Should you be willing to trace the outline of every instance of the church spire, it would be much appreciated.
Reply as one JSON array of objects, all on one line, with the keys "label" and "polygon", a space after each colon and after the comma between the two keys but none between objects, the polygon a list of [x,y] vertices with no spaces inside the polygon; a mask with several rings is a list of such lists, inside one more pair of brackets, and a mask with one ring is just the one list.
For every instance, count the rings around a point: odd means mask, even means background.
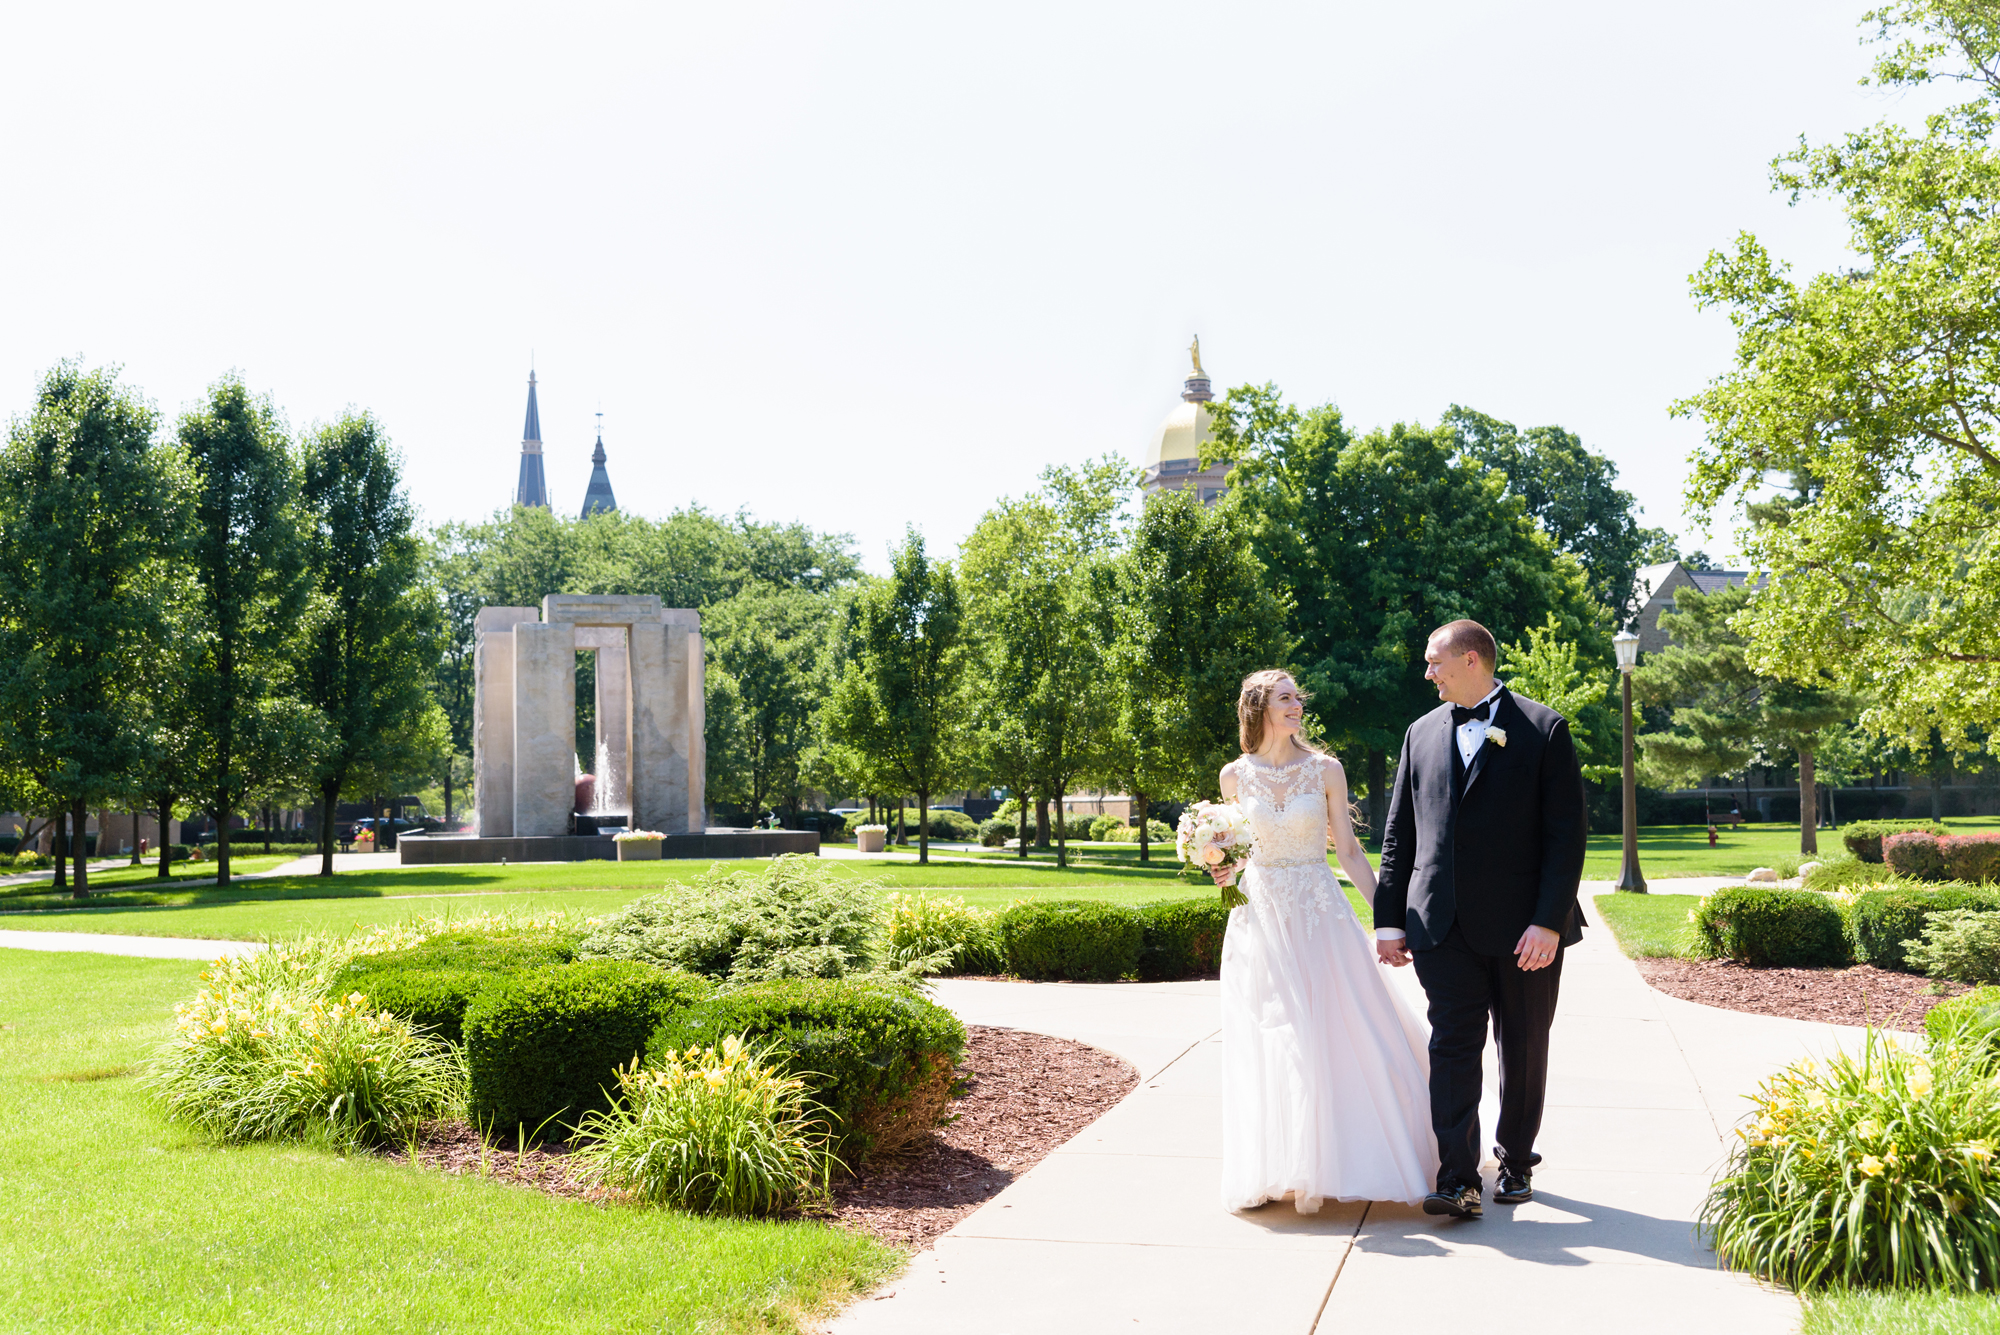
[{"label": "church spire", "polygon": [[593,470],[586,492],[580,517],[588,518],[595,513],[617,511],[617,506],[605,465],[607,456],[602,441],[602,413],[599,411],[596,442],[592,456]]},{"label": "church spire", "polygon": [[531,369],[515,505],[546,509],[550,507],[543,464],[535,373]]}]

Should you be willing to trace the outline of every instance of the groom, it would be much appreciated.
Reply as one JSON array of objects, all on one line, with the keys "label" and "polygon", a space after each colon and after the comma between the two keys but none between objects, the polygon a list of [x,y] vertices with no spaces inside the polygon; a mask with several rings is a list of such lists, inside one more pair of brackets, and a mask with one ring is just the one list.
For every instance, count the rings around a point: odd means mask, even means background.
[{"label": "groom", "polygon": [[1476,622],[1461,619],[1436,630],[1428,640],[1425,673],[1444,703],[1407,729],[1383,835],[1374,911],[1379,958],[1392,966],[1413,962],[1429,1004],[1431,1117],[1441,1156],[1436,1188],[1422,1203],[1426,1213],[1476,1219],[1482,1214],[1478,1112],[1488,1016],[1496,1029],[1500,1074],[1496,1204],[1530,1200],[1535,1141],[1544,1105],[1549,1029],[1556,1007],[1563,948],[1580,940],[1583,923],[1576,896],[1586,848],[1585,791],[1567,722],[1552,709],[1509,692],[1494,677],[1498,649],[1491,633]]}]

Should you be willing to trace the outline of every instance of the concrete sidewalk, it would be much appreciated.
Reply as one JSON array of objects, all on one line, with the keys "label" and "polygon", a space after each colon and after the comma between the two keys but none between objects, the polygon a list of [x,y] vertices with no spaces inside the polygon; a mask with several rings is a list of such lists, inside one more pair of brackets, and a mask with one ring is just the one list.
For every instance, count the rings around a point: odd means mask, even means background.
[{"label": "concrete sidewalk", "polygon": [[9,948],[42,951],[99,953],[147,958],[211,961],[224,955],[238,956],[256,953],[266,948],[262,943],[224,940],[42,931],[0,930],[0,949]]},{"label": "concrete sidewalk", "polygon": [[[1859,1044],[1861,1031],[1716,1010],[1654,993],[1600,925],[1566,959],[1535,1201],[1517,1208],[1489,1204],[1483,1221],[1438,1221],[1407,1205],[1326,1205],[1318,1216],[1300,1216],[1287,1204],[1235,1216],[1219,1207],[1220,1067],[1216,984],[1109,986],[941,981],[938,998],[968,1021],[1074,1037],[1126,1057],[1143,1077],[1135,1092],[913,1260],[905,1276],[852,1306],[826,1327],[839,1335],[1047,1335],[1054,1332],[1307,1332],[1465,1325],[1482,1332],[1687,1331],[1782,1335],[1798,1327],[1796,1300],[1715,1268],[1714,1256],[1694,1239],[1692,1221],[1732,1128],[1761,1077],[1801,1056]],[[1490,1048],[1484,1127],[1494,1118]],[[1418,995],[1410,970],[1397,970],[1394,984]]]}]

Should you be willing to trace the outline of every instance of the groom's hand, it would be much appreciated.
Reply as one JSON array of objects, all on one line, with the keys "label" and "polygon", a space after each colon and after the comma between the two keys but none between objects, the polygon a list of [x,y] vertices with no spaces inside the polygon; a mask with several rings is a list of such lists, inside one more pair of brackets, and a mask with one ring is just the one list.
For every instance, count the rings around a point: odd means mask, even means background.
[{"label": "groom's hand", "polygon": [[1525,930],[1516,947],[1518,966],[1525,971],[1531,971],[1546,967],[1554,961],[1559,943],[1559,935],[1550,929],[1531,925]]},{"label": "groom's hand", "polygon": [[1384,940],[1378,939],[1376,943],[1379,962],[1394,967],[1400,967],[1411,963],[1411,958],[1406,939]]}]

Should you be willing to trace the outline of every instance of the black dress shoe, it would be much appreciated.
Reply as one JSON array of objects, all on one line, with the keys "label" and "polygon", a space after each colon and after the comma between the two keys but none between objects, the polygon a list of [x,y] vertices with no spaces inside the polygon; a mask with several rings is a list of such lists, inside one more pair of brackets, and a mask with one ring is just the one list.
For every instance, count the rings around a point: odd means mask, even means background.
[{"label": "black dress shoe", "polygon": [[1451,1186],[1441,1188],[1427,1195],[1422,1202],[1423,1212],[1430,1215],[1442,1215],[1460,1218],[1480,1218],[1483,1212],[1480,1189],[1476,1186]]},{"label": "black dress shoe", "polygon": [[1534,1194],[1529,1170],[1503,1164],[1500,1169],[1493,1198],[1498,1204],[1516,1204],[1530,1200]]}]

